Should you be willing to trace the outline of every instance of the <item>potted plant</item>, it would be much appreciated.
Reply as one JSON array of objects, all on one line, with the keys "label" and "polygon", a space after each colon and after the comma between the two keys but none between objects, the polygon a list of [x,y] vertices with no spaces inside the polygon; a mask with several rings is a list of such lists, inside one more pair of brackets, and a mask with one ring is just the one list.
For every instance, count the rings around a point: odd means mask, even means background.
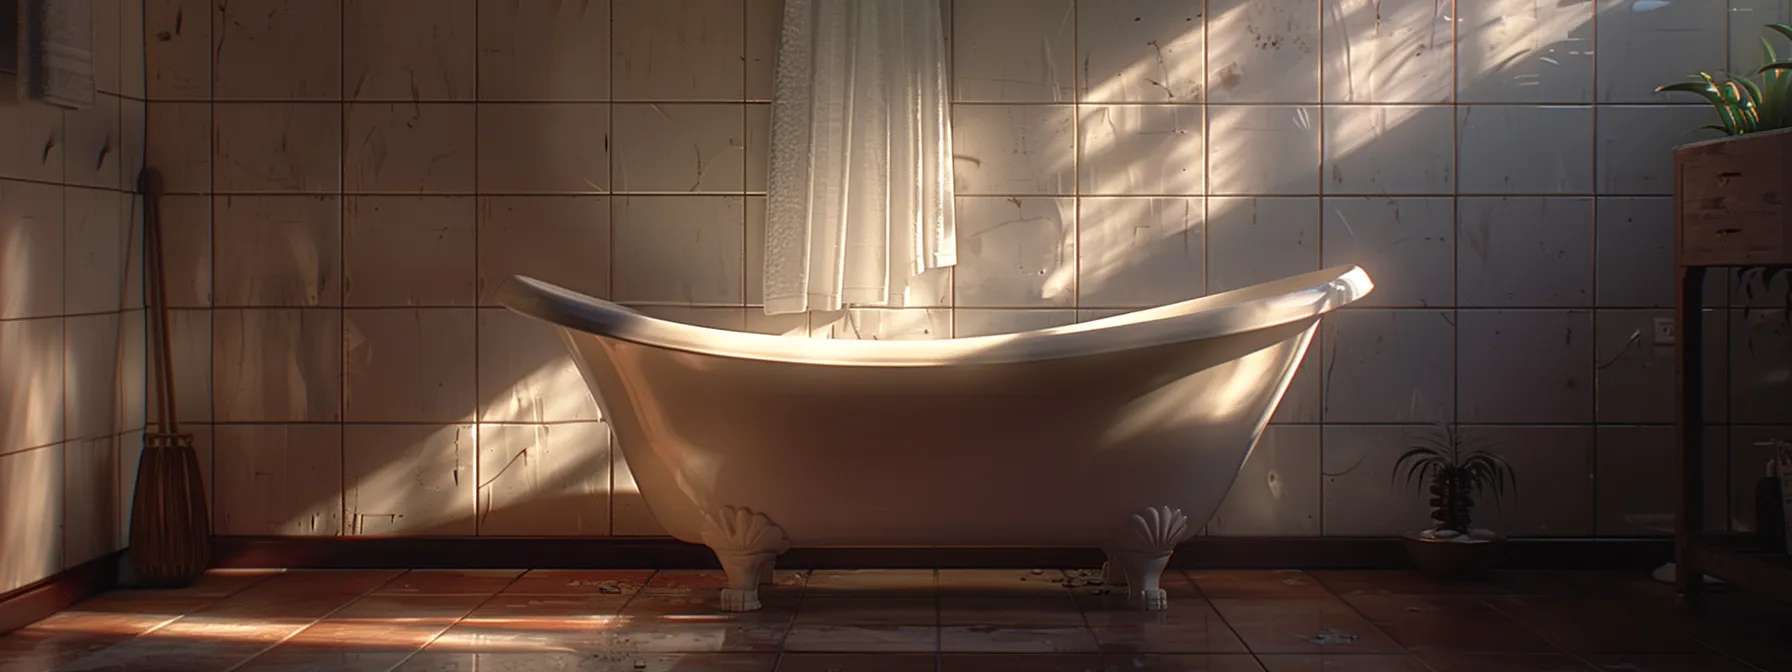
[{"label": "potted plant", "polygon": [[1508,488],[1516,493],[1516,479],[1510,464],[1497,454],[1467,444],[1455,426],[1440,424],[1435,432],[1420,435],[1395,464],[1393,478],[1400,481],[1403,474],[1406,485],[1425,484],[1430,497],[1432,527],[1405,535],[1405,545],[1410,558],[1422,571],[1446,577],[1469,577],[1483,574],[1497,566],[1504,539],[1492,531],[1473,527],[1473,514],[1478,493],[1490,493],[1497,504]]},{"label": "potted plant", "polygon": [[[1763,65],[1754,73],[1761,81],[1734,74],[1721,83],[1707,73],[1696,73],[1689,81],[1659,86],[1657,93],[1693,93],[1709,101],[1720,123],[1704,126],[1722,133],[1723,137],[1680,145],[1673,150],[1676,176],[1675,199],[1680,254],[1688,264],[1739,266],[1739,291],[1749,298],[1783,276],[1792,277],[1792,218],[1785,195],[1792,194],[1792,171],[1787,168],[1788,149],[1792,149],[1792,59],[1780,60],[1771,42],[1762,38]],[[1767,31],[1792,40],[1792,26],[1769,23]],[[1792,292],[1788,292],[1787,308],[1792,311]]]}]

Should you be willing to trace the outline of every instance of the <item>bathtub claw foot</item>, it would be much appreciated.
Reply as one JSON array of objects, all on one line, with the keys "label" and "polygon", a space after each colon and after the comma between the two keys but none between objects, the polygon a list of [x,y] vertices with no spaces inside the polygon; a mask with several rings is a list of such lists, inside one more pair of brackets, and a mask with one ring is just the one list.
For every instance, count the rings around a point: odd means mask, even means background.
[{"label": "bathtub claw foot", "polygon": [[1160,587],[1161,576],[1176,546],[1193,535],[1186,517],[1180,510],[1165,507],[1148,507],[1131,517],[1112,541],[1105,548],[1109,561],[1104,573],[1113,574],[1116,567],[1124,575],[1128,605],[1136,609],[1154,611],[1167,609],[1167,592]]},{"label": "bathtub claw foot", "polygon": [[733,612],[755,611],[762,607],[758,593],[760,585],[771,583],[777,555],[789,549],[789,543],[782,529],[763,514],[741,507],[723,506],[705,517],[701,537],[717,556],[727,577],[727,586],[720,593],[721,610]]}]

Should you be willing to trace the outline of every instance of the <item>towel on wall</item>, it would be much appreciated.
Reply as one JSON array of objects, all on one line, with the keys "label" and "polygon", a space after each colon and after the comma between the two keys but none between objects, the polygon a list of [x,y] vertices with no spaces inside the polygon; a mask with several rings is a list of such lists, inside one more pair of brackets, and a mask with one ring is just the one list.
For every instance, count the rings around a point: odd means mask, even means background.
[{"label": "towel on wall", "polygon": [[19,44],[18,62],[21,96],[71,109],[86,109],[95,103],[92,0],[18,0]]}]

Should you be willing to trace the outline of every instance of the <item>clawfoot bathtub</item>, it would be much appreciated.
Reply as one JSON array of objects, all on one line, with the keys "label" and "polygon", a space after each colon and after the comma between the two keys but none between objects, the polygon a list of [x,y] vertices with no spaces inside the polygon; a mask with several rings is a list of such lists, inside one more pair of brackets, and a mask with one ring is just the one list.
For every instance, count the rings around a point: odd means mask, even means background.
[{"label": "clawfoot bathtub", "polygon": [[609,423],[651,514],[674,538],[711,547],[729,577],[721,607],[742,612],[759,608],[758,587],[768,581],[776,556],[794,545],[813,547],[1101,547],[1126,581],[1130,605],[1148,610],[1166,607],[1158,580],[1173,550],[1211,519],[1289,384],[1324,314],[1368,294],[1373,285],[1364,270],[1348,265],[1071,326],[994,336],[927,341],[854,341],[737,333],[663,321],[526,277],[513,277],[499,291],[503,306],[557,326]]}]

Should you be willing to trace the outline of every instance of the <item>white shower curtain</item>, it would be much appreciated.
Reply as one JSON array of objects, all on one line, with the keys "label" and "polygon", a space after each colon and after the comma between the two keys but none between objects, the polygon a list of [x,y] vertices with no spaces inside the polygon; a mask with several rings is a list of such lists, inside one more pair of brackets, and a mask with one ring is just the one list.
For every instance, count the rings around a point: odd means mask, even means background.
[{"label": "white shower curtain", "polygon": [[773,94],[764,273],[765,313],[772,314],[839,309],[851,305],[903,306],[911,280],[928,270],[956,264],[946,54],[940,0],[786,0]]}]

